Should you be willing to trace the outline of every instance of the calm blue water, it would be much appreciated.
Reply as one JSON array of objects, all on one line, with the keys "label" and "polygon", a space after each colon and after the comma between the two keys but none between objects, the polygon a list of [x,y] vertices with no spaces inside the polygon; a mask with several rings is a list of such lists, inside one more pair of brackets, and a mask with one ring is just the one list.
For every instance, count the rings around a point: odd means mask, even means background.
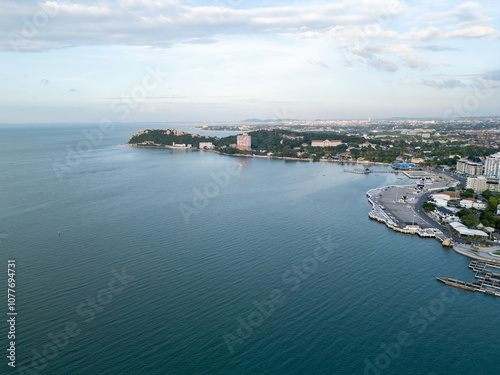
[{"label": "calm blue water", "polygon": [[[436,275],[472,280],[467,259],[433,241],[395,233],[368,219],[369,206],[364,193],[374,187],[404,182],[389,174],[362,176],[342,173],[343,166],[327,163],[289,162],[278,160],[234,158],[205,152],[121,147],[136,131],[147,127],[166,128],[171,125],[120,125],[90,145],[81,131],[95,133],[99,125],[0,125],[0,263],[5,271],[0,278],[6,290],[6,260],[16,258],[17,300],[16,364],[25,363],[26,374],[141,374],[482,374],[498,373],[497,351],[500,334],[498,299],[450,288],[436,281]],[[11,370],[4,357],[0,373],[19,373]],[[1,334],[1,346],[8,348],[6,335]],[[127,275],[122,283],[116,280],[116,273]],[[217,186],[211,174],[220,176]],[[79,147],[80,155],[70,154]],[[8,305],[3,296],[2,310]]]}]

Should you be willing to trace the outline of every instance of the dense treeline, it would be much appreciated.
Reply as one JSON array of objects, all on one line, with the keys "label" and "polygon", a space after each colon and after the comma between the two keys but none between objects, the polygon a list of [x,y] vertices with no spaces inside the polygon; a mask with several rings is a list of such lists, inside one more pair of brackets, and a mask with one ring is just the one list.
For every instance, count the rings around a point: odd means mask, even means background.
[{"label": "dense treeline", "polygon": [[[420,140],[405,136],[398,138],[384,138],[370,139],[371,147],[358,147],[367,140],[364,137],[330,132],[301,132],[277,129],[278,130],[259,130],[250,132],[252,149],[258,154],[271,153],[276,156],[309,158],[318,159],[323,157],[332,158],[350,158],[354,159],[363,158],[368,161],[391,163],[399,157],[409,160],[411,158],[421,158],[425,160],[423,166],[441,165],[454,166],[459,158],[467,158],[472,161],[476,161],[497,151],[497,149],[470,145],[465,146],[456,144],[446,145],[432,139],[425,143]],[[240,151],[230,147],[238,142],[235,135],[222,138],[209,137],[165,130],[148,130],[147,133],[138,134],[132,137],[129,143],[134,144],[146,142],[152,142],[158,145],[190,144],[195,148],[199,148],[199,142],[212,142],[217,150],[225,154],[247,153],[251,151]],[[342,140],[342,145],[330,148],[314,147],[310,146],[313,140],[327,140]],[[349,151],[348,155],[343,155],[346,151],[349,145]]]},{"label": "dense treeline", "polygon": [[193,147],[199,147],[199,142],[216,142],[216,138],[196,135],[186,133],[178,132],[178,135],[174,134],[174,131],[162,130],[149,130],[146,134],[146,132],[132,136],[128,143],[131,144],[139,144],[145,142],[152,142],[158,145],[171,145],[175,142],[177,144],[192,144]]}]

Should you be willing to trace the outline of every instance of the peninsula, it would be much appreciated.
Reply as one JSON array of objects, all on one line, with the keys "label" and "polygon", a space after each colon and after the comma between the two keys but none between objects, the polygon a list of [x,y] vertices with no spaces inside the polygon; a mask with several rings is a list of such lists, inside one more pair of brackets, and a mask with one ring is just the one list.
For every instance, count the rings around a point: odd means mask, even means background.
[{"label": "peninsula", "polygon": [[139,132],[130,138],[128,145],[140,147],[149,147],[180,148],[207,150],[227,155],[253,156],[283,158],[318,161],[322,159],[351,162],[361,161],[351,155],[348,150],[351,144],[357,147],[359,143],[365,142],[363,137],[343,134],[334,134],[330,132],[299,132],[277,129],[251,131],[240,136],[234,135],[220,138],[187,133],[176,130],[167,130],[147,129]]}]

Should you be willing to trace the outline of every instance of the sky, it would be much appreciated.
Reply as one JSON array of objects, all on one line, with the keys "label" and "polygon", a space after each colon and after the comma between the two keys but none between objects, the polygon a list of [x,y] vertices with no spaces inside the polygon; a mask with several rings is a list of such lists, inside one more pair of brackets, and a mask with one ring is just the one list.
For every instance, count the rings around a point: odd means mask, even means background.
[{"label": "sky", "polygon": [[237,121],[251,118],[270,119],[357,119],[401,117],[454,119],[459,117],[500,115],[500,8],[497,0],[474,1],[422,0],[270,1],[232,0],[93,0],[70,1],[0,0],[0,123],[91,122],[202,122]]}]

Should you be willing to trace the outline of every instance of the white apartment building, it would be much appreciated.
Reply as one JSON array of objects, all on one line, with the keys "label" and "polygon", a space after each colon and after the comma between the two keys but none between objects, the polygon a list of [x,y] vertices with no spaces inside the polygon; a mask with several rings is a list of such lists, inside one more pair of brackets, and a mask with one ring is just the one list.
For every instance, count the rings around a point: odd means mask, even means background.
[{"label": "white apartment building", "polygon": [[483,174],[483,165],[480,163],[475,163],[470,161],[466,159],[461,159],[457,161],[456,170],[459,173],[474,177]]},{"label": "white apartment building", "polygon": [[476,177],[469,177],[467,178],[466,187],[468,189],[472,189],[477,193],[481,193],[488,189],[487,182],[487,178],[484,176],[480,176]]},{"label": "white apartment building", "polygon": [[488,177],[500,178],[500,152],[489,156],[486,159],[484,170],[484,174]]}]

